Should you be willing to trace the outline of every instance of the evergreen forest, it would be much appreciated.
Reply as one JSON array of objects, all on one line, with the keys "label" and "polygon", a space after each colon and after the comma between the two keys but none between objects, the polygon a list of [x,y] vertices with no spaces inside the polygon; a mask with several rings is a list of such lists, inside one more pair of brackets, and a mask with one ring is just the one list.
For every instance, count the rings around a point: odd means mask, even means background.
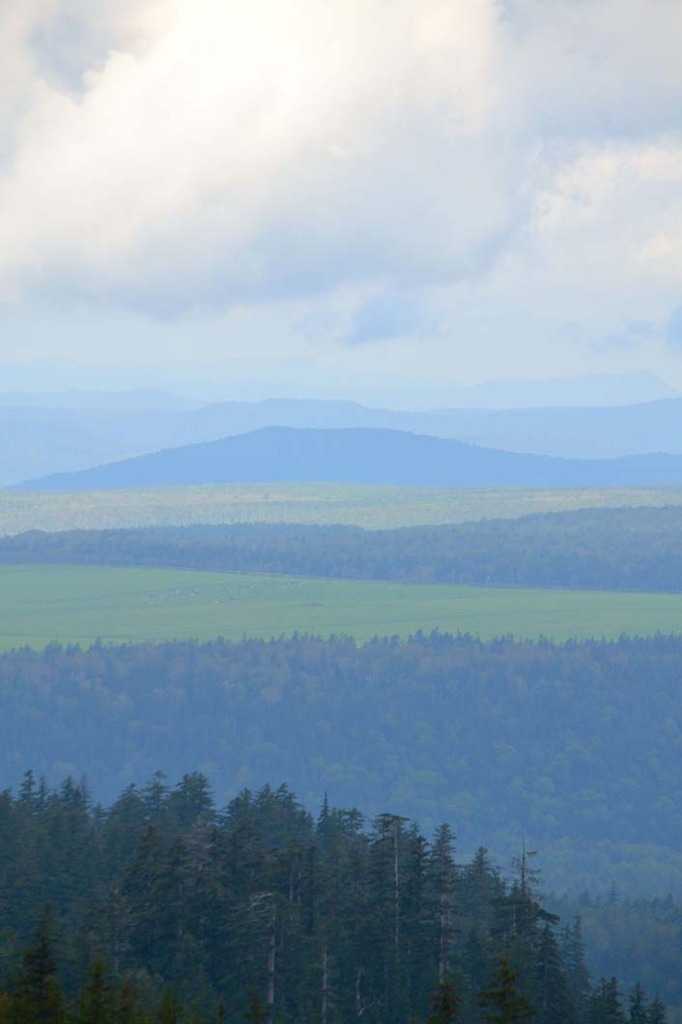
[{"label": "evergreen forest", "polygon": [[605,889],[612,880],[634,895],[682,895],[678,813],[682,776],[679,752],[682,741],[682,637],[565,643],[494,641],[436,633],[401,642],[384,637],[361,645],[349,638],[284,637],[273,640],[153,643],[13,650],[0,655],[0,780],[14,786],[29,763],[53,785],[67,774],[86,778],[98,800],[111,800],[127,783],[141,783],[159,768],[171,777],[200,768],[209,778],[221,802],[243,789],[287,781],[308,806],[317,806],[326,791],[345,806],[361,805],[368,815],[388,809],[418,820],[430,830],[441,821],[451,822],[468,854],[481,842],[507,860],[525,835],[540,849],[558,890]]},{"label": "evergreen forest", "polygon": [[54,533],[35,531],[0,538],[0,564],[59,563],[186,568],[205,570],[384,580],[400,582],[675,592],[682,590],[682,511],[673,505],[661,507],[611,508],[529,515],[513,519],[491,519],[446,526],[418,526],[386,530],[365,530],[359,527],[246,524],[219,526],[159,527],[109,530],[70,530]]},{"label": "evergreen forest", "polygon": [[397,1024],[408,1021],[430,1024],[535,1021],[539,1024],[665,1024],[669,1016],[661,996],[636,982],[626,991],[615,977],[590,979],[579,916],[563,921],[544,906],[534,854],[522,847],[506,878],[482,847],[468,860],[460,862],[452,829],[441,824],[428,839],[413,822],[397,814],[381,813],[367,823],[359,811],[334,808],[326,798],[314,818],[286,786],[242,792],[218,811],[205,777],[189,773],[172,789],[158,773],[143,787],[128,786],[107,809],[92,802],[85,787],[68,778],[55,792],[28,771],[16,796],[6,790],[0,796],[0,904],[3,914],[0,942],[0,1020],[5,1024],[204,1024],[233,1021]]}]

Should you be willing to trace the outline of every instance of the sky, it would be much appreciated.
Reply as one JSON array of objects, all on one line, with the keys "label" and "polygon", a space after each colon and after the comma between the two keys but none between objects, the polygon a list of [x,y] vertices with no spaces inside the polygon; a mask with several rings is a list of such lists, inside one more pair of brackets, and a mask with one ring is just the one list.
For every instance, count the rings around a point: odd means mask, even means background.
[{"label": "sky", "polygon": [[247,391],[256,381],[272,393],[359,395],[388,384],[427,390],[505,378],[538,378],[649,371],[682,390],[682,2],[673,0],[6,0],[0,6],[0,376],[7,387],[163,385],[202,380]]}]

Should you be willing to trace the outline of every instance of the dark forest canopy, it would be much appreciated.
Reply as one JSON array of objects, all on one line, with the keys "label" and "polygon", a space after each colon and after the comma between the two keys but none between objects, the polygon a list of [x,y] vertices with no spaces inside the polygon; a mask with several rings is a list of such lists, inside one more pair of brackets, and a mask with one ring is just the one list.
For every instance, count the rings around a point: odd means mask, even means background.
[{"label": "dark forest canopy", "polygon": [[401,642],[382,638],[360,646],[348,638],[293,637],[270,641],[150,644],[19,650],[0,655],[0,785],[12,785],[28,763],[52,782],[67,773],[86,775],[96,798],[109,800],[127,782],[140,783],[158,768],[172,774],[202,766],[222,800],[246,785],[256,789],[269,779],[285,779],[313,806],[330,790],[340,802],[379,812],[387,807],[432,826],[445,819],[455,828],[466,852],[481,841],[507,858],[525,833],[541,850],[558,888],[605,885],[614,877],[630,892],[682,893],[678,813],[682,779],[682,637],[624,638],[617,642],[515,643],[510,638],[486,643],[471,637],[434,634]]},{"label": "dark forest canopy", "polygon": [[[361,1019],[369,1024],[440,1024],[533,1019],[538,1024],[666,1024],[663,1000],[632,981],[624,988],[614,977],[591,982],[579,917],[561,921],[544,906],[534,856],[522,847],[506,879],[482,847],[468,862],[459,859],[455,837],[447,825],[438,826],[430,840],[408,819],[386,811],[367,822],[357,810],[338,810],[325,799],[315,819],[286,786],[241,792],[223,810],[215,807],[206,777],[193,771],[171,789],[158,772],[144,787],[128,786],[108,808],[93,804],[85,788],[68,779],[54,792],[28,771],[18,793],[0,792],[0,899],[4,921],[0,937],[0,1021],[15,1024],[215,1024],[220,1021],[340,1024]],[[656,970],[656,948],[645,950],[672,1006],[679,998],[679,979]]]},{"label": "dark forest canopy", "polygon": [[682,591],[682,508],[647,508],[598,509],[528,516],[510,520],[492,520],[458,525],[366,531],[358,527],[278,525],[203,526],[43,533],[39,530],[0,539],[0,563],[38,562],[193,568],[217,571],[255,572],[428,583],[556,587],[611,590]]}]

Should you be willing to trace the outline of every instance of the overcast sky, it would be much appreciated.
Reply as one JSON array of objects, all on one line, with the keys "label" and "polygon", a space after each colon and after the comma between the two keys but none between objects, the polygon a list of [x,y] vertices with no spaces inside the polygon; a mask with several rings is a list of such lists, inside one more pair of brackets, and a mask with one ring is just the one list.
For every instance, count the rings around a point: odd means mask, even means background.
[{"label": "overcast sky", "polygon": [[116,384],[153,379],[192,377],[268,380],[282,393],[296,386],[346,393],[382,376],[468,383],[500,377],[539,377],[647,369],[682,388],[682,0],[3,0],[0,7],[0,353],[7,380],[42,386],[46,374],[78,382],[98,367]]}]

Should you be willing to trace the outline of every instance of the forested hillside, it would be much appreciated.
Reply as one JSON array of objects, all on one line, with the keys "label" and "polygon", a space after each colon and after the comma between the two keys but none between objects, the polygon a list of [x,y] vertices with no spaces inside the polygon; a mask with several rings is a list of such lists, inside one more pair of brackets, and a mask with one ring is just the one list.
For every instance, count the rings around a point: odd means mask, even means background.
[{"label": "forested hillside", "polygon": [[645,989],[659,991],[666,1002],[679,1006],[682,1002],[682,903],[669,895],[662,898],[628,898],[614,885],[604,894],[598,896],[585,892],[575,899],[550,897],[545,905],[564,920],[580,918],[590,967],[595,977],[619,977],[626,988],[631,989],[639,980]]},{"label": "forested hillside", "polygon": [[34,531],[0,539],[0,563],[58,563],[176,567],[220,571],[255,572],[424,583],[538,586],[590,589],[680,592],[682,588],[682,509],[673,506],[660,508],[593,509],[441,526],[366,531],[356,527],[275,525],[200,526],[130,530],[68,531],[51,534]]},{"label": "forested hillside", "polygon": [[682,637],[565,644],[494,642],[435,634],[403,643],[383,638],[360,646],[348,638],[291,637],[273,641],[150,644],[14,651],[0,656],[0,781],[11,786],[28,764],[53,781],[68,773],[86,776],[96,798],[111,799],[124,784],[142,781],[158,768],[173,775],[201,766],[224,801],[245,785],[256,788],[270,780],[287,780],[308,804],[318,804],[327,790],[345,805],[361,804],[371,814],[387,809],[419,819],[429,829],[444,819],[452,823],[466,852],[481,842],[509,858],[524,836],[540,847],[558,888],[604,887],[613,878],[633,893],[682,893],[682,871],[677,814],[681,787]]},{"label": "forested hillside", "polygon": [[[366,823],[359,811],[334,809],[326,799],[314,819],[285,787],[240,792],[222,811],[215,808],[205,777],[192,772],[170,791],[159,774],[142,788],[128,787],[107,809],[91,804],[87,791],[69,779],[54,793],[28,772],[17,797],[0,793],[0,897],[4,922],[0,938],[0,1019],[11,1024],[153,1024],[203,1024],[232,1021],[338,1024],[362,1019],[370,1024],[511,1022],[529,1019],[548,1024],[666,1024],[663,1000],[635,984],[626,994],[614,978],[590,982],[579,918],[562,922],[543,907],[533,855],[522,849],[506,879],[481,847],[470,861],[459,860],[453,831],[441,824],[429,841],[414,823],[389,811]],[[680,996],[673,983],[668,1002]]]}]

